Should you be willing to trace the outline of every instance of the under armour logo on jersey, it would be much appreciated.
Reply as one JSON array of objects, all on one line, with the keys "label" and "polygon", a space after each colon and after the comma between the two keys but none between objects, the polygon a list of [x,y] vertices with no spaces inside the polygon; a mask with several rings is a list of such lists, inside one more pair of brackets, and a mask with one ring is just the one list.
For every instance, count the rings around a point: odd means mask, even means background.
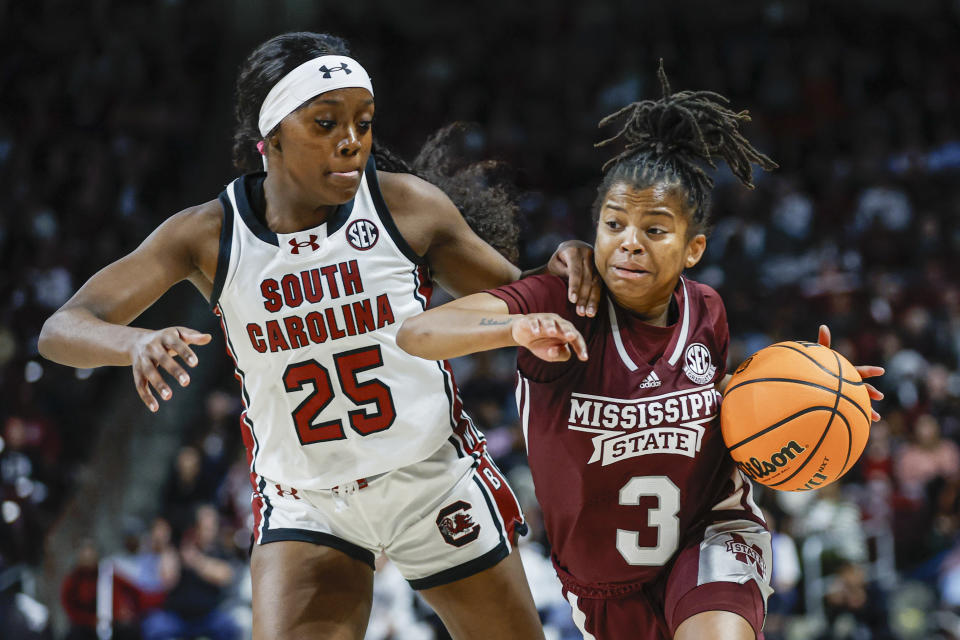
[{"label": "under armour logo on jersey", "polygon": [[734,555],[737,560],[745,564],[751,564],[755,566],[762,577],[765,576],[766,569],[762,554],[762,550],[758,545],[748,545],[742,536],[735,533],[730,533],[732,540],[726,542],[726,550]]},{"label": "under armour logo on jersey", "polygon": [[376,225],[372,222],[366,219],[360,219],[351,223],[346,230],[346,235],[348,243],[355,249],[363,251],[368,250],[375,245],[379,237],[379,231]]},{"label": "under armour logo on jersey", "polygon": [[469,511],[473,506],[466,501],[460,500],[440,510],[436,522],[442,536],[447,543],[456,547],[461,547],[477,539],[481,529],[480,524],[474,522]]},{"label": "under armour logo on jersey", "polygon": [[655,388],[661,386],[662,382],[658,375],[652,370],[644,379],[639,385],[639,388]]},{"label": "under armour logo on jersey", "polygon": [[331,73],[338,71],[342,71],[346,74],[351,74],[352,72],[348,67],[348,66],[345,62],[340,65],[335,67],[328,68],[325,64],[318,68],[323,74],[323,78],[327,79],[331,78]]},{"label": "under armour logo on jersey", "polygon": [[297,500],[301,499],[297,494],[297,489],[292,487],[287,490],[283,489],[282,484],[276,484],[277,493],[278,497],[289,496]]},{"label": "under armour logo on jersey", "polygon": [[310,234],[308,241],[299,242],[294,238],[289,239],[289,244],[291,247],[291,254],[299,255],[301,248],[310,247],[311,252],[321,248],[317,241],[319,237],[315,234]]}]

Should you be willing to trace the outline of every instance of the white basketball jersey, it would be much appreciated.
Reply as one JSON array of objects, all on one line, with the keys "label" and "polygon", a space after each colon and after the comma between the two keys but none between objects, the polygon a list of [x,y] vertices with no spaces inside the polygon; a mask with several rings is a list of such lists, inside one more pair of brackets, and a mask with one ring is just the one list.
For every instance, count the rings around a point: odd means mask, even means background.
[{"label": "white basketball jersey", "polygon": [[236,178],[219,197],[225,212],[217,271],[211,302],[222,323],[227,345],[243,388],[243,427],[254,486],[262,490],[263,479],[305,489],[326,489],[424,460],[468,420],[461,408],[447,363],[414,358],[396,346],[396,334],[403,320],[425,310],[432,290],[425,261],[408,246],[397,230],[380,193],[372,156],[355,199],[336,208],[323,225],[288,235],[269,231],[251,209],[250,194],[262,174]]}]

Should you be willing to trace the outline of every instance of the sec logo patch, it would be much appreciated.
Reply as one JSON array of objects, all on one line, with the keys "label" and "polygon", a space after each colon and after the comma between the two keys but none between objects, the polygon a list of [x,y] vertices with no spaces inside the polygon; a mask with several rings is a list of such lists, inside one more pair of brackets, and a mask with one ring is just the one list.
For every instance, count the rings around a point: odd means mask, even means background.
[{"label": "sec logo patch", "polygon": [[712,360],[710,352],[705,345],[698,343],[693,343],[688,346],[684,355],[684,362],[683,371],[691,381],[697,384],[708,384],[713,378],[716,371],[716,366],[712,364]]},{"label": "sec logo patch", "polygon": [[366,219],[360,219],[351,223],[346,230],[346,237],[349,244],[355,249],[363,251],[369,250],[375,245],[379,238],[379,231],[376,225],[372,222]]}]

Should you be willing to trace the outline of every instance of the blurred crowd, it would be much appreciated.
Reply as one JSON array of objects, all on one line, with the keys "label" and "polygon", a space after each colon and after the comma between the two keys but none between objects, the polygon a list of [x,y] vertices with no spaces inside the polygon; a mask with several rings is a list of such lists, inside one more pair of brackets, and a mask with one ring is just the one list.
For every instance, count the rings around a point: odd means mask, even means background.
[{"label": "blurred crowd", "polygon": [[[34,3],[0,3],[0,96],[0,182],[4,196],[0,211],[0,497],[0,620],[8,633],[48,627],[49,611],[27,598],[36,591],[37,572],[43,561],[45,536],[55,524],[85,473],[97,473],[86,466],[99,431],[98,421],[111,390],[127,380],[128,372],[77,370],[52,365],[37,356],[37,337],[43,321],[101,266],[135,247],[156,225],[159,211],[179,208],[182,172],[193,152],[190,142],[202,125],[195,105],[208,97],[204,74],[215,71],[196,61],[211,54],[212,43],[204,36],[214,23],[200,11],[172,8],[156,16],[142,3],[96,2],[79,4],[49,1]],[[170,33],[177,33],[177,47],[169,46]],[[77,559],[89,563],[91,547]]]},{"label": "blurred crowd", "polygon": [[[60,587],[61,601],[37,602],[34,582],[46,538],[84,474],[105,472],[87,467],[105,401],[130,384],[127,371],[70,370],[38,359],[35,340],[43,321],[96,269],[135,247],[166,215],[211,198],[230,177],[226,94],[248,47],[284,29],[328,30],[349,37],[378,84],[378,133],[388,145],[411,157],[429,133],[451,120],[477,121],[464,152],[503,159],[515,168],[520,189],[523,267],[540,265],[564,238],[591,239],[590,208],[604,155],[595,149],[598,119],[626,103],[659,94],[653,71],[662,56],[674,87],[714,89],[754,115],[746,135],[782,166],[747,192],[719,170],[707,255],[692,277],[716,287],[725,299],[733,338],[729,365],[782,338],[815,340],[818,323],[832,327],[835,348],[854,362],[881,364],[887,373],[876,385],[886,394],[863,459],[840,483],[810,494],[759,493],[775,532],[774,595],[766,631],[767,638],[960,638],[960,208],[960,4],[946,1],[910,3],[747,1],[718,15],[707,2],[688,1],[686,10],[636,3],[494,3],[479,20],[454,3],[373,3],[376,12],[345,6],[306,9],[258,26],[228,21],[233,2],[0,2],[0,180],[4,194],[0,215],[0,619],[30,635],[51,637],[50,608],[63,607],[75,638],[96,637],[98,596],[111,599],[116,637],[240,637],[249,630],[249,588],[245,579],[250,527],[248,475],[239,436],[237,391],[224,357],[203,409],[192,415],[151,518],[127,522],[123,548],[103,548],[97,539],[77,540],[74,569]],[[512,353],[496,353],[454,363],[467,409],[487,436],[491,451],[514,485],[533,527],[523,550],[539,607],[552,638],[576,637],[549,563],[512,398]],[[381,561],[370,638],[443,638],[439,625],[390,565]],[[170,313],[152,319],[155,327],[180,317]]]}]

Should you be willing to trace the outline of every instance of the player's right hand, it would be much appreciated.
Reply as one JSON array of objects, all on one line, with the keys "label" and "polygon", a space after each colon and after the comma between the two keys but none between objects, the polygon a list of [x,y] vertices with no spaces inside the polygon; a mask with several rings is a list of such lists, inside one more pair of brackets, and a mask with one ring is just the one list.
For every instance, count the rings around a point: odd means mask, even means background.
[{"label": "player's right hand", "polygon": [[517,344],[526,348],[539,358],[549,362],[561,362],[569,360],[572,351],[582,361],[586,361],[588,357],[585,341],[577,329],[568,321],[553,313],[537,313],[523,315],[511,324],[511,334]]},{"label": "player's right hand", "polygon": [[560,244],[548,262],[547,268],[548,272],[566,279],[568,283],[568,299],[576,305],[576,313],[580,316],[595,317],[604,286],[595,266],[593,246],[578,240],[570,240]]},{"label": "player's right hand", "polygon": [[153,412],[159,411],[159,406],[151,387],[166,401],[172,397],[172,390],[159,371],[162,369],[175,378],[183,388],[190,383],[189,373],[174,359],[178,357],[191,367],[195,367],[199,360],[189,345],[206,345],[212,340],[211,335],[183,327],[169,327],[165,329],[143,333],[130,349],[131,363],[136,390],[144,404]]}]

